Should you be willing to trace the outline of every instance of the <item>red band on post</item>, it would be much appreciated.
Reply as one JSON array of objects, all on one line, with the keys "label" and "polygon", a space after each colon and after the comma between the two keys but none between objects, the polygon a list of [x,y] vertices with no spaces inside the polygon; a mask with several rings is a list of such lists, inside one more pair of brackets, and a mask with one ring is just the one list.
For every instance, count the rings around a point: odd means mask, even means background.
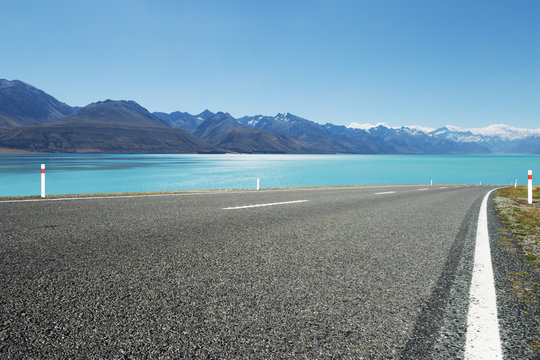
[{"label": "red band on post", "polygon": [[45,173],[45,169],[41,169],[41,173],[44,174]]},{"label": "red band on post", "polygon": [[532,175],[528,175],[528,179],[531,180],[532,180]]}]

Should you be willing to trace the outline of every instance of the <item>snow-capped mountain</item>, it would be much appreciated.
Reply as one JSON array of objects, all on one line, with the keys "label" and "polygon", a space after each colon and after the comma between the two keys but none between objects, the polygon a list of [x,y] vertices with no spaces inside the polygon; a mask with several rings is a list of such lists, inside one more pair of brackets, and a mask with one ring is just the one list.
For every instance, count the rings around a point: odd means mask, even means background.
[{"label": "snow-capped mountain", "polygon": [[381,153],[383,150],[373,143],[368,143],[362,140],[356,140],[337,134],[333,134],[324,126],[314,122],[289,113],[279,113],[274,116],[266,116],[260,115],[243,117],[237,120],[243,125],[256,128],[282,135],[292,136],[300,140],[309,145],[314,153]]},{"label": "snow-capped mountain", "polygon": [[530,129],[518,128],[502,124],[497,124],[482,128],[475,128],[465,129],[450,125],[441,128],[435,129],[414,125],[415,126],[391,127],[384,123],[373,124],[367,123],[363,124],[355,123],[351,123],[347,128],[353,130],[363,130],[370,134],[375,135],[385,134],[385,138],[394,137],[402,137],[406,134],[412,136],[429,136],[436,139],[443,139],[463,145],[476,145],[477,150],[488,149],[487,153],[514,154],[523,154],[540,153],[540,129]]},{"label": "snow-capped mountain", "polygon": [[522,129],[508,126],[508,125],[497,124],[484,128],[462,129],[452,126],[448,126],[435,130],[429,134],[435,136],[448,139],[460,143],[473,143],[482,144],[488,148],[494,153],[528,154],[540,152],[540,129]]},{"label": "snow-capped mountain", "polygon": [[151,114],[141,106],[132,101],[104,101],[81,108],[74,108],[62,103],[40,90],[19,81],[0,80],[0,148],[25,151],[62,152],[92,151],[101,152],[197,152],[302,153],[397,154],[540,154],[540,129],[524,129],[498,124],[482,128],[462,129],[451,125],[436,129],[416,125],[393,127],[385,123],[371,124],[352,123],[348,126],[329,124],[322,125],[290,113],[280,113],[274,116],[256,115],[236,119],[227,113],[204,111],[197,115],[181,112]]},{"label": "snow-capped mountain", "polygon": [[512,140],[524,138],[531,136],[540,136],[540,128],[536,129],[532,129],[518,128],[503,124],[495,124],[482,128],[473,128],[465,129],[450,125],[437,129],[416,125],[411,125],[400,127],[392,127],[383,122],[375,124],[367,123],[359,123],[353,122],[347,126],[348,128],[368,130],[382,126],[389,129],[394,129],[407,128],[417,130],[437,136],[444,135],[453,136],[461,141],[478,141],[486,137],[491,137],[496,136],[502,139]]},{"label": "snow-capped mountain", "polygon": [[419,127],[388,127],[382,124],[378,124],[374,127],[367,124],[361,126],[349,127],[340,127],[330,124],[325,125],[332,133],[339,133],[345,136],[354,138],[361,137],[372,143],[376,143],[383,149],[383,153],[400,154],[484,154],[491,153],[491,150],[480,144],[474,143],[459,143],[450,139],[434,136],[429,133],[419,129]]},{"label": "snow-capped mountain", "polygon": [[346,126],[349,128],[365,130],[367,131],[373,128],[376,128],[380,126],[390,129],[398,129],[405,128],[422,131],[422,132],[427,133],[431,132],[436,129],[417,125],[411,125],[399,127],[393,127],[383,122],[380,122],[376,124],[366,123],[362,123],[362,124],[354,122]]},{"label": "snow-capped mountain", "polygon": [[446,128],[450,131],[456,133],[470,132],[475,135],[488,136],[497,136],[503,139],[513,140],[525,138],[531,136],[540,136],[540,128],[536,129],[531,129],[519,128],[510,126],[503,124],[496,124],[486,127],[482,128],[478,128],[462,129],[461,128],[449,125]]}]

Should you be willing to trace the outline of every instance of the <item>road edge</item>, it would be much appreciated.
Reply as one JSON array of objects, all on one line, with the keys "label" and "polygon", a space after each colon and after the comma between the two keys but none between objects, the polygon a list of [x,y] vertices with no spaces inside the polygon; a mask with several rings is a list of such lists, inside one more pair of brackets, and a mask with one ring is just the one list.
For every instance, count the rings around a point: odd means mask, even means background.
[{"label": "road edge", "polygon": [[484,196],[479,213],[474,256],[474,263],[470,289],[469,306],[467,317],[467,331],[464,358],[474,360],[479,359],[494,360],[503,358],[500,336],[494,275],[491,256],[490,237],[488,225],[488,216],[487,205],[491,194],[497,189],[493,189]]}]

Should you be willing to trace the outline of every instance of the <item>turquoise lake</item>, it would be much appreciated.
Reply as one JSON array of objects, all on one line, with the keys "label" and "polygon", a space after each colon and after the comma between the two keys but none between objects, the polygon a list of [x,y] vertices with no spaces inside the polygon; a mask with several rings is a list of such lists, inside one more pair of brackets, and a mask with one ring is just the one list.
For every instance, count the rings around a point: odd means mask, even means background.
[{"label": "turquoise lake", "polygon": [[0,154],[0,196],[40,195],[40,164],[46,164],[46,194],[59,194],[129,192],[228,189],[254,189],[259,177],[261,188],[319,186],[398,184],[429,184],[432,179],[434,183],[491,184],[512,184],[516,178],[519,184],[527,184],[527,169],[540,177],[540,156],[497,156],[493,155],[479,156],[378,155],[178,155],[135,154],[121,155],[87,154]]}]

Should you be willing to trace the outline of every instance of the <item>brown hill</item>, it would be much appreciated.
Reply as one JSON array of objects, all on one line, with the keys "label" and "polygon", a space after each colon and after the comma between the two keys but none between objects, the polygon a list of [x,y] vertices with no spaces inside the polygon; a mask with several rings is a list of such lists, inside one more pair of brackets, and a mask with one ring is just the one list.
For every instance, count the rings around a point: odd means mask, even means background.
[{"label": "brown hill", "polygon": [[291,136],[276,134],[256,128],[250,128],[243,126],[228,113],[219,112],[208,118],[195,130],[193,134],[208,143],[221,148],[231,151],[245,153],[309,153],[311,150],[308,145],[296,138]]},{"label": "brown hill", "polygon": [[310,153],[311,149],[303,142],[293,137],[289,136],[276,134],[257,129],[244,127],[234,127],[212,137],[204,139],[209,143],[215,146],[226,150],[243,153]]},{"label": "brown hill", "polygon": [[0,79],[0,129],[9,129],[21,126],[41,125],[47,123],[49,123],[73,113],[75,109],[57,100],[53,97],[34,87],[18,80],[10,81],[4,79]]},{"label": "brown hill", "polygon": [[52,123],[40,126],[20,127],[3,134],[0,138],[0,147],[24,150],[46,152],[97,152],[120,153],[214,153],[223,151],[198,139],[185,131],[169,127],[161,120],[151,114],[145,109],[133,101],[114,101],[109,100],[89,105],[73,114]]}]

